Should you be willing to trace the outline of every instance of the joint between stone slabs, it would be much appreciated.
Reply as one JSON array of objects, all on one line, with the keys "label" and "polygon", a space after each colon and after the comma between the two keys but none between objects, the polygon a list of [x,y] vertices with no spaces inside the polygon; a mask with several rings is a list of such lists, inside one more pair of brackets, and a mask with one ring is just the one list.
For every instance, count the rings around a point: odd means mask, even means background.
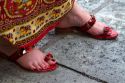
[{"label": "joint between stone slabs", "polygon": [[57,63],[58,65],[64,68],[74,72],[88,78],[92,80],[94,80],[98,82],[105,83],[109,83],[96,77],[90,75],[84,72],[82,72],[72,68],[58,62]]}]

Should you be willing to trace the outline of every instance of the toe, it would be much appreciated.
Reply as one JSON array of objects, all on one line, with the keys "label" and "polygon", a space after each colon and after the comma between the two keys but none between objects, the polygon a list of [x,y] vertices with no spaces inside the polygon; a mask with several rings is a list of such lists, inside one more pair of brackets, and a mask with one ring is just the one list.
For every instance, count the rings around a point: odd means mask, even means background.
[{"label": "toe", "polygon": [[38,62],[34,62],[33,65],[39,72],[42,68],[40,67],[42,66],[39,66]]},{"label": "toe", "polygon": [[51,59],[47,62],[51,65],[53,65],[57,63],[55,59]]},{"label": "toe", "polygon": [[113,36],[117,36],[119,34],[117,32],[113,30],[112,33]]},{"label": "toe", "polygon": [[40,69],[46,69],[47,68],[45,64],[42,62],[41,61],[38,65],[42,68]]},{"label": "toe", "polygon": [[31,63],[30,68],[31,70],[35,70],[37,68],[32,64]]},{"label": "toe", "polygon": [[44,64],[46,68],[49,68],[50,65],[45,61],[43,61],[43,65]]}]

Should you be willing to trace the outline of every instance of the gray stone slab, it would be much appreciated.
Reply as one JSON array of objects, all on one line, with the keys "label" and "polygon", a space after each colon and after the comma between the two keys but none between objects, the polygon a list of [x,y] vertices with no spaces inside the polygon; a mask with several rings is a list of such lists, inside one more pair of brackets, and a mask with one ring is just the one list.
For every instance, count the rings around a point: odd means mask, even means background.
[{"label": "gray stone slab", "polygon": [[113,0],[116,2],[121,2],[125,3],[125,1],[123,0]]},{"label": "gray stone slab", "polygon": [[104,80],[110,83],[124,83],[125,79],[124,74],[125,76],[125,59],[124,61],[125,55],[125,46],[124,41],[118,41],[120,40],[112,41],[102,41],[96,40],[89,38],[83,37],[76,35],[71,36],[71,35],[67,37],[66,37],[58,42],[54,45],[48,48],[46,51],[52,51],[52,52],[55,56],[55,58],[59,61],[57,62],[63,63],[63,64],[75,69],[82,72],[86,72],[88,74]]},{"label": "gray stone slab", "polygon": [[85,8],[90,12],[94,12],[92,13],[96,12],[101,9],[107,5],[114,0],[77,0],[81,7],[82,6],[84,8]]},{"label": "gray stone slab", "polygon": [[12,63],[5,60],[1,59],[0,64],[0,83],[99,83],[94,80],[91,80],[79,74],[73,72],[64,68],[60,67],[56,70],[52,72],[44,73],[34,73],[26,71],[22,69],[16,65]]},{"label": "gray stone slab", "polygon": [[1,78],[0,79],[0,83],[33,83],[35,82],[23,80],[17,77],[12,76],[7,74],[8,73],[4,73],[2,74],[0,73]]}]

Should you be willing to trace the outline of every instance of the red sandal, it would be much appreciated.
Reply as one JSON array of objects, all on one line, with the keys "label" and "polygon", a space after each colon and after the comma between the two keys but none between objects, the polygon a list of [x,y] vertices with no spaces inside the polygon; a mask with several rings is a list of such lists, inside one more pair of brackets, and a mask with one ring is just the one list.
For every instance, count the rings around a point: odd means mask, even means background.
[{"label": "red sandal", "polygon": [[[38,72],[46,72],[55,70],[57,68],[57,64],[51,53],[48,53],[45,58],[46,63],[47,62],[51,60],[55,61],[55,64],[50,65],[49,68],[40,70],[41,71],[35,70],[33,70],[27,69],[23,67],[18,63],[15,61],[21,57],[26,53],[30,52],[31,48],[23,49],[21,49],[16,46],[12,44],[6,39],[0,36],[0,56],[6,58],[11,61],[17,64],[22,68],[29,71]],[[24,52],[25,50],[25,53]]]},{"label": "red sandal", "polygon": [[67,28],[58,28],[58,26],[55,30],[55,33],[58,34],[63,34],[70,33],[75,31],[79,31],[83,33],[84,34],[85,33],[86,35],[86,33],[90,36],[96,39],[103,39],[101,40],[105,39],[104,40],[116,39],[118,35],[118,33],[111,28],[113,27],[107,27],[109,26],[105,27],[104,26],[103,34],[97,35],[93,35],[87,32],[95,23],[96,21],[95,16],[91,15],[91,17],[89,21],[87,23],[80,27],[75,26]]},{"label": "red sandal", "polygon": [[[13,55],[13,56],[9,57],[9,59],[16,63],[16,64],[19,65],[20,67],[23,68],[24,70],[31,71],[32,72],[33,71],[33,72],[38,72],[39,73],[39,72],[50,72],[50,71],[53,71],[57,69],[58,66],[55,59],[53,58],[53,55],[51,53],[49,53],[45,56],[45,59],[44,59],[48,63],[51,60],[55,62],[55,64],[49,65],[49,67],[46,69],[37,70],[38,69],[30,70],[30,69],[27,69],[23,67],[19,63],[16,62],[17,59],[19,59],[22,56],[16,57],[16,55]],[[25,49],[27,51],[27,53],[30,52],[31,48],[28,48],[28,50],[27,49]],[[21,55],[23,53],[21,52],[21,54],[18,54]],[[22,55],[23,56],[24,54]],[[15,57],[16,57],[16,58]]]},{"label": "red sandal", "polygon": [[[36,72],[47,72],[56,70],[58,66],[57,63],[50,65],[49,68],[40,70],[41,71],[35,70],[32,71]],[[48,53],[45,58],[45,60],[47,63],[50,59],[51,60],[55,62],[57,61],[54,59],[53,58],[52,54],[50,53]]]},{"label": "red sandal", "polygon": [[[11,58],[10,56],[9,59],[18,65],[22,68],[28,71],[29,71],[33,72],[31,71],[36,72],[47,72],[56,70],[58,66],[55,59],[53,58],[52,54],[48,53],[45,57],[44,61],[45,60],[48,64],[49,60],[55,61],[55,64],[49,65],[49,68],[45,69],[38,70],[36,69],[33,70],[27,69],[23,67],[18,63],[16,61],[17,59],[21,57],[21,56],[17,57],[16,58],[17,54],[15,55],[16,54],[12,55],[11,54]],[[18,55],[22,55],[23,57],[24,53],[23,55],[22,52],[19,54]],[[30,50],[31,50],[31,49],[30,48]],[[30,51],[29,50],[29,52],[30,52]],[[26,54],[26,53],[25,52],[25,54]]]}]

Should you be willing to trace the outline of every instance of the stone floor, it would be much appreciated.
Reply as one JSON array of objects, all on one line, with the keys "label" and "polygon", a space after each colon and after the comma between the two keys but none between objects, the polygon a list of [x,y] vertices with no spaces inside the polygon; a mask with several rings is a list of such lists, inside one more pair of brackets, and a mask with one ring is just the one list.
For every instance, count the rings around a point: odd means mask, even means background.
[{"label": "stone floor", "polygon": [[78,0],[78,3],[83,7],[84,7],[91,12],[94,13],[98,20],[104,22],[109,25],[114,27],[119,33],[119,36],[117,40],[108,40],[104,41],[100,40],[96,40],[79,34],[58,35],[58,36],[54,34],[54,30],[49,33],[48,34],[44,39],[36,45],[47,52],[50,51],[52,52],[59,63],[59,68],[55,71],[47,73],[36,73],[28,72],[20,68],[16,65],[12,63],[2,59],[0,59],[0,83],[125,83],[125,53],[125,34],[124,36],[125,30],[125,1],[123,0]]}]

